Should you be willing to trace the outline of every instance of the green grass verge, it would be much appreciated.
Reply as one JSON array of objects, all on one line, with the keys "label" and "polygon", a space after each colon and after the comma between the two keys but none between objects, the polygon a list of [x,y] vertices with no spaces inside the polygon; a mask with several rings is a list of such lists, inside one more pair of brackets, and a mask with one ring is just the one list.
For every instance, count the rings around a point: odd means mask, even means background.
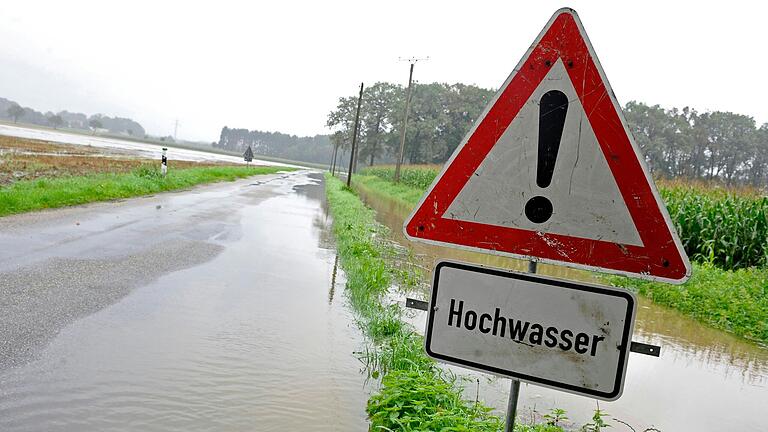
[{"label": "green grass verge", "polygon": [[326,176],[326,187],[328,202],[334,219],[333,229],[341,262],[347,277],[346,294],[358,318],[358,323],[371,342],[367,349],[359,355],[373,378],[382,376],[382,386],[369,400],[367,410],[371,423],[371,430],[421,431],[425,430],[484,431],[498,431],[501,426],[499,418],[490,414],[490,409],[481,404],[463,400],[460,388],[452,377],[444,372],[424,354],[422,338],[401,319],[403,311],[398,305],[385,305],[385,295],[394,280],[407,281],[409,276],[389,266],[387,259],[395,254],[394,249],[385,241],[386,229],[375,221],[374,212],[363,204],[354,193],[333,177]]},{"label": "green grass verge", "polygon": [[[768,344],[768,266],[725,270],[710,262],[694,263],[692,278],[684,284],[677,286],[661,283],[655,283],[620,277],[605,277],[610,283],[631,289],[659,303],[676,309],[714,327],[763,344]],[[353,177],[354,184],[367,192],[411,206],[415,205],[434,177],[435,171],[430,168],[404,169],[403,182],[396,184],[390,181],[392,169],[375,167],[363,170],[361,175]],[[699,201],[692,192],[683,190],[684,186],[672,186],[661,191],[671,203],[670,213],[686,223],[687,228],[695,224],[682,214],[688,211],[694,219],[697,213],[691,209],[685,210],[687,200]],[[738,199],[723,191],[714,191],[708,194],[702,191],[701,206],[722,206],[736,208]],[[756,203],[763,198],[744,198]],[[720,243],[731,241],[725,238],[718,237]],[[718,204],[714,201],[718,195],[721,199]],[[759,227],[760,218],[754,225]],[[722,221],[724,225],[731,222]],[[690,233],[689,237],[698,234]],[[768,237],[762,240],[768,242]]]},{"label": "green grass verge", "polygon": [[254,175],[274,173],[280,171],[292,170],[281,167],[207,167],[170,170],[165,178],[161,176],[158,167],[146,165],[129,173],[109,174],[101,174],[20,181],[6,187],[0,188],[0,216],[45,209],[83,204],[91,202],[133,197],[161,192],[186,188],[198,184],[222,181],[230,181]]},{"label": "green grass verge", "polygon": [[668,284],[652,282],[618,276],[604,276],[611,284],[633,290],[657,303],[674,308],[714,327],[763,344],[768,344],[768,269],[751,268],[731,271],[718,268],[710,264],[698,264],[694,263],[692,276],[685,284],[674,286]]},{"label": "green grass verge", "polygon": [[361,174],[353,177],[353,184],[357,187],[365,188],[366,192],[381,196],[407,206],[413,207],[417,204],[424,193],[424,190],[412,187],[403,183],[395,183],[381,178],[377,176]]}]

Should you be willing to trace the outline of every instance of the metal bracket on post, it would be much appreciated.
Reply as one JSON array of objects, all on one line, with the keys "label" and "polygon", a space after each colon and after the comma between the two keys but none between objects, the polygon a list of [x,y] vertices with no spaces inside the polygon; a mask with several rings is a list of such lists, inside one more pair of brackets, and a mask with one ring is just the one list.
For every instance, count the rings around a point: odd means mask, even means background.
[{"label": "metal bracket on post", "polygon": [[660,356],[661,347],[659,346],[648,344],[632,341],[630,345],[630,351],[637,353],[656,357]]},{"label": "metal bracket on post", "polygon": [[428,302],[420,300],[410,298],[406,298],[406,307],[420,310],[427,311],[428,309]]}]

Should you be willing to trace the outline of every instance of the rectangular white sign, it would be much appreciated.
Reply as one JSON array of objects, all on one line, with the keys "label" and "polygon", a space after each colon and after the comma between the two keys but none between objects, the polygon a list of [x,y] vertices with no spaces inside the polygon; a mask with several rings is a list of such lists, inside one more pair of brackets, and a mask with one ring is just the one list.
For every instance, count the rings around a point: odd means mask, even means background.
[{"label": "rectangular white sign", "polygon": [[436,265],[425,340],[426,353],[439,361],[604,400],[617,400],[622,392],[636,308],[635,294],[623,290],[465,264],[443,261]]}]

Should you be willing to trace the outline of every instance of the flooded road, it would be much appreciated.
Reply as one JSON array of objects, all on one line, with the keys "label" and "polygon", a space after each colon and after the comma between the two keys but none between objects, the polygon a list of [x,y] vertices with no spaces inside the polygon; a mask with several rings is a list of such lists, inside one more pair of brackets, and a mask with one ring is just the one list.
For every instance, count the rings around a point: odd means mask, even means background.
[{"label": "flooded road", "polygon": [[320,175],[304,172],[259,177],[115,203],[104,203],[0,219],[0,331],[5,365],[0,367],[0,431],[307,431],[366,430],[365,405],[367,398],[359,362],[352,353],[360,350],[362,337],[343,303],[342,283],[331,284],[337,276]]},{"label": "flooded road", "polygon": [[[710,328],[671,309],[653,304],[648,299],[640,298],[633,340],[662,346],[661,356],[657,358],[631,353],[623,396],[616,402],[600,402],[600,408],[613,417],[629,423],[638,431],[651,427],[666,431],[767,431],[768,423],[762,415],[768,404],[768,349],[752,344],[721,331]],[[428,276],[436,258],[444,258],[521,271],[527,270],[527,262],[483,254],[407,242],[402,233],[402,222],[411,210],[407,206],[363,192],[363,199],[377,211],[377,219],[391,229],[393,237],[398,243],[411,246]],[[596,406],[595,400],[535,386],[522,384],[519,411],[524,418],[540,418],[554,407],[565,409],[569,418],[578,425],[588,423]],[[501,412],[505,409],[509,390],[509,380],[473,373],[463,369],[452,368],[458,373],[479,378],[480,397]],[[600,283],[593,274],[550,265],[538,265],[540,273],[561,278]],[[414,310],[410,314],[415,327],[423,332],[426,319],[426,313]],[[474,398],[478,383],[467,384],[467,393]],[[631,429],[608,419],[615,426],[610,430],[621,431]]]},{"label": "flooded road", "polygon": [[[0,135],[41,140],[67,144],[82,145],[126,151],[135,156],[148,158],[159,159],[162,152],[162,145],[91,135],[85,135],[72,132],[0,124]],[[170,144],[168,152],[169,161],[180,160],[202,162],[223,162],[239,164],[245,163],[242,157],[224,154],[213,153],[176,147]],[[253,159],[252,164],[270,166],[285,166],[298,167],[293,165],[257,159]]]}]

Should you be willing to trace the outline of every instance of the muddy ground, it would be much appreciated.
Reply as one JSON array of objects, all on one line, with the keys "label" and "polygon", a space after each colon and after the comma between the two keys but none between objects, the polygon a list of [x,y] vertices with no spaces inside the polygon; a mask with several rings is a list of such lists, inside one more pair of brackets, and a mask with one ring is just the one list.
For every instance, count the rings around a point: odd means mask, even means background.
[{"label": "muddy ground", "polygon": [[[5,136],[0,136],[0,186],[7,186],[17,181],[34,179],[43,177],[50,178],[101,173],[115,173],[128,172],[143,164],[158,164],[158,160],[138,157],[127,151],[116,149],[78,145],[63,144],[31,139]],[[224,162],[208,162],[170,161],[172,168],[183,168],[232,165]]]}]

